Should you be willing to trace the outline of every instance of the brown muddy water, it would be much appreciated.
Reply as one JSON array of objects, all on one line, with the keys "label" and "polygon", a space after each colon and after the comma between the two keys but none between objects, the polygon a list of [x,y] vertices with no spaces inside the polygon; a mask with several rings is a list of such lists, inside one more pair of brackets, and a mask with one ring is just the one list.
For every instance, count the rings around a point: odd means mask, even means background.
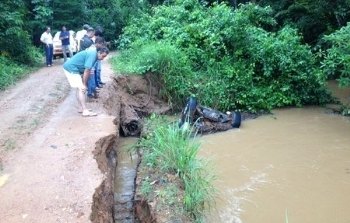
[{"label": "brown muddy water", "polygon": [[333,92],[333,95],[337,97],[341,103],[343,103],[345,105],[350,105],[350,88],[344,88],[338,87],[338,83],[337,82],[333,80],[334,81],[329,81],[328,84],[329,89]]},{"label": "brown muddy water", "polygon": [[[205,136],[201,138],[201,156],[209,158],[212,162],[217,178],[215,185],[218,191],[215,207],[208,216],[207,222],[262,223],[350,223],[350,118],[336,115],[324,108],[314,107],[275,110],[272,115],[265,116],[243,122],[240,129]],[[345,100],[350,95],[343,91]]]},{"label": "brown muddy water", "polygon": [[135,155],[131,155],[130,148],[137,142],[138,138],[124,138],[120,137],[120,142],[118,146],[117,162],[116,177],[115,175],[114,194],[115,192],[114,199],[115,203],[114,210],[114,218],[116,223],[131,223],[135,222],[134,219],[133,204],[135,188],[136,168],[138,164],[138,157]]}]

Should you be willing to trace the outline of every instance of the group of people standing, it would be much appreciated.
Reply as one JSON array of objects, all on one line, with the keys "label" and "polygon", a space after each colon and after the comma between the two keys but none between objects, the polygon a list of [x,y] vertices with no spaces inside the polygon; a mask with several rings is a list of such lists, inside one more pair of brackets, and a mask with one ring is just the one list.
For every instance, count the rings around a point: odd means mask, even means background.
[{"label": "group of people standing", "polygon": [[[48,67],[52,66],[53,56],[53,38],[51,32],[51,28],[47,26],[45,32],[41,35],[40,40],[44,45],[46,60],[46,64]],[[63,26],[59,36],[60,41],[61,39],[62,47],[62,53],[64,57],[64,61],[68,60],[67,59],[67,52],[69,53],[69,57],[73,57],[73,53],[70,47],[70,41],[71,35],[69,31],[68,32],[65,26]]]},{"label": "group of people standing", "polygon": [[[80,37],[78,41],[79,50],[80,51],[73,56],[71,51],[68,50],[71,58],[67,61],[66,49],[69,48],[69,41],[70,35],[64,26],[60,34],[60,39],[62,42],[62,49],[65,60],[63,67],[64,72],[71,87],[76,90],[76,94],[79,105],[79,112],[84,117],[96,116],[98,114],[87,108],[86,103],[86,97],[91,98],[97,98],[98,94],[97,89],[101,88],[104,84],[101,80],[101,61],[108,55],[109,51],[103,38],[101,29],[96,30],[87,25],[84,25],[82,30],[77,33],[77,36]],[[46,30],[42,35],[40,39],[45,45],[46,62],[47,66],[52,66],[53,48],[52,37],[48,26]]]}]

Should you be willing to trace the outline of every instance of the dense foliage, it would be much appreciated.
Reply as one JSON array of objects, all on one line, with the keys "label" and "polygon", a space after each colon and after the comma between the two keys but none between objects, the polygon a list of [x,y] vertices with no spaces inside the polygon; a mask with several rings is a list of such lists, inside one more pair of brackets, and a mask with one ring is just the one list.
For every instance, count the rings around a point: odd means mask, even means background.
[{"label": "dense foliage", "polygon": [[203,104],[223,110],[240,109],[251,111],[269,110],[273,108],[290,105],[317,104],[326,102],[329,98],[324,86],[325,77],[317,67],[315,58],[309,47],[302,44],[296,30],[287,26],[276,32],[270,32],[276,24],[270,7],[263,8],[253,4],[243,5],[233,12],[226,4],[214,4],[210,7],[206,7],[193,0],[179,0],[175,3],[156,7],[151,14],[143,14],[133,20],[125,29],[120,41],[120,48],[126,50],[117,60],[119,68],[125,72],[132,73],[140,73],[153,72],[163,76],[166,91],[166,95],[171,95],[172,102],[179,104],[191,94],[195,94]]},{"label": "dense foliage", "polygon": [[[105,38],[114,46],[119,43],[121,48],[131,50],[126,54],[130,60],[140,53],[149,50],[155,60],[165,61],[156,55],[176,49],[175,58],[166,57],[174,64],[185,64],[181,68],[168,66],[160,67],[149,62],[145,66],[159,74],[170,73],[163,76],[167,89],[164,93],[174,102],[179,103],[190,94],[200,94],[205,103],[225,109],[234,108],[241,108],[252,110],[269,109],[276,106],[324,102],[325,98],[323,92],[318,100],[314,95],[324,91],[319,84],[323,77],[315,66],[315,60],[308,47],[299,43],[303,42],[310,43],[312,47],[325,50],[334,44],[330,34],[346,25],[350,18],[350,0],[337,0],[333,1],[321,0],[283,0],[279,1],[263,0],[145,0],[138,1],[118,0],[105,1],[101,0],[79,0],[75,1],[53,0],[5,0],[0,2],[0,26],[3,30],[0,35],[0,44],[1,56],[21,64],[34,64],[42,58],[42,49],[35,48],[31,45],[41,46],[39,39],[46,26],[51,26],[53,34],[64,25],[76,31],[86,23],[104,30]],[[340,60],[334,48],[327,53],[326,64]],[[333,71],[325,70],[333,76],[340,76],[345,65],[336,65]],[[262,102],[250,103],[255,98],[270,100],[267,104]],[[328,34],[327,45],[320,41],[324,34]],[[126,25],[125,32],[120,40],[116,41]],[[263,7],[243,4],[253,2]],[[129,72],[140,71],[141,67],[135,68]],[[287,48],[294,49],[289,52],[283,55]],[[144,61],[141,56],[137,56],[140,62]],[[301,93],[293,93],[302,88]],[[269,85],[273,78],[275,84]],[[297,33],[302,33],[301,39]],[[304,84],[309,87],[300,87]]]},{"label": "dense foliage", "polygon": [[103,29],[105,38],[109,41],[115,41],[118,37],[130,17],[135,16],[141,11],[145,11],[153,5],[158,3],[158,1],[147,0],[143,1],[111,0],[112,1],[96,0],[78,0],[74,1],[58,0],[23,0],[25,1],[30,12],[28,15],[29,23],[29,29],[34,35],[36,44],[40,45],[39,38],[41,33],[45,30],[45,26],[51,26],[53,32],[60,30],[63,25],[64,25],[68,28],[76,31],[81,29],[84,24],[88,24],[94,27]]},{"label": "dense foliage", "polygon": [[[251,0],[250,2],[253,2],[262,6],[271,6],[273,10],[273,14],[277,21],[280,27],[288,25],[298,29],[302,33],[304,41],[313,45],[317,44],[324,34],[328,34],[344,26],[350,18],[350,0],[331,0],[333,1],[325,0],[282,0],[278,1],[274,0]],[[241,4],[249,2],[249,0],[203,0],[202,2],[208,3],[209,6],[216,2],[225,2],[233,8],[237,8]]]},{"label": "dense foliage", "polygon": [[28,33],[25,29],[25,18],[26,10],[25,6],[21,0],[6,0],[0,2],[0,28],[3,32],[0,32],[0,48],[1,56],[6,57],[17,62],[21,63],[30,64],[34,64],[40,57],[37,50],[33,46],[30,39],[30,35]]},{"label": "dense foliage", "polygon": [[279,1],[269,0],[258,0],[259,4],[264,5],[271,5],[275,11],[275,16],[280,26],[290,25],[298,29],[303,35],[304,41],[313,45],[317,44],[324,34],[328,34],[336,30],[345,25],[350,18],[350,0],[331,0],[333,1],[325,0],[283,0]]},{"label": "dense foliage", "polygon": [[335,32],[330,35],[324,37],[324,39],[330,43],[331,47],[327,50],[325,59],[322,65],[327,75],[331,78],[339,78],[340,84],[343,86],[350,86],[350,41],[349,43],[350,37],[350,22],[348,25]]}]

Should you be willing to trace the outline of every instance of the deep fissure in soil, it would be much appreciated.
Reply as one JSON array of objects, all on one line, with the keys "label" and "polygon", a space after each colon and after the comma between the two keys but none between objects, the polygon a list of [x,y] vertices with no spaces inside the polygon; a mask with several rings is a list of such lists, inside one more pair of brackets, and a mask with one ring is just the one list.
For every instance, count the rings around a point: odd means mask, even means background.
[{"label": "deep fissure in soil", "polygon": [[[156,222],[157,218],[155,215],[152,204],[150,204],[140,196],[135,197],[135,193],[137,185],[136,180],[138,172],[138,165],[140,158],[138,155],[133,157],[122,157],[122,152],[120,148],[120,140],[119,135],[124,136],[139,136],[143,127],[142,118],[151,114],[167,114],[170,110],[170,106],[159,98],[159,93],[161,88],[159,81],[153,80],[151,73],[144,76],[116,76],[112,80],[106,87],[107,89],[101,97],[105,108],[109,114],[115,117],[114,122],[116,129],[115,135],[110,135],[99,140],[96,144],[95,155],[99,168],[104,173],[105,178],[100,186],[96,190],[93,200],[93,205],[91,217],[92,222],[97,223],[104,222],[120,222],[131,223],[140,218],[142,222]],[[243,114],[242,120],[248,118],[253,118]],[[214,130],[219,131],[216,125]],[[224,130],[230,129],[226,127]]]},{"label": "deep fissure in soil", "polygon": [[[170,110],[169,105],[158,98],[159,87],[150,84],[150,77],[130,76],[117,76],[106,87],[105,95],[100,96],[104,99],[103,104],[109,114],[115,116],[114,123],[116,126],[116,133],[100,139],[96,144],[94,155],[99,168],[104,175],[104,179],[100,186],[97,188],[93,197],[92,213],[90,217],[91,221],[95,223],[105,223],[120,222],[131,223],[135,221],[134,210],[134,201],[135,185],[138,161],[139,157],[137,155],[133,157],[135,163],[130,166],[128,171],[123,171],[126,167],[123,163],[129,157],[121,158],[120,141],[119,135],[128,136],[138,136],[142,128],[142,117],[153,113],[160,114],[164,114]],[[118,173],[123,180],[117,179]],[[150,210],[143,213],[150,215]]]},{"label": "deep fissure in soil", "polygon": [[114,134],[101,138],[96,144],[94,153],[94,157],[98,164],[99,169],[104,173],[104,177],[103,181],[99,187],[95,191],[93,197],[92,212],[90,218],[93,223],[102,223],[100,222],[109,223],[114,223],[113,214],[114,196],[113,192],[114,188],[115,169],[117,165],[117,157],[116,148],[118,137]]}]

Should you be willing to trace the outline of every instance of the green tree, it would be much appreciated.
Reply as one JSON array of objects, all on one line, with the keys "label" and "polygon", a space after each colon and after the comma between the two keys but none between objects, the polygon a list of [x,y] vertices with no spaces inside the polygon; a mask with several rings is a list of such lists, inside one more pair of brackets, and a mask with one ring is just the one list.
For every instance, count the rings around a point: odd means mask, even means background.
[{"label": "green tree", "polygon": [[0,15],[0,29],[3,30],[0,34],[0,43],[1,55],[12,59],[20,63],[30,64],[35,62],[37,57],[36,52],[31,43],[29,34],[26,30],[26,26],[25,17],[27,10],[23,1],[21,0],[6,0],[0,2],[0,6],[1,10]]},{"label": "green tree", "polygon": [[52,26],[56,29],[60,29],[64,25],[69,29],[74,29],[72,30],[80,29],[84,23],[88,21],[86,9],[85,1],[81,0],[68,1],[64,0],[51,0],[51,5],[53,13],[52,16]]},{"label": "green tree", "polygon": [[31,0],[30,2],[31,12],[33,16],[33,23],[32,25],[39,28],[43,30],[45,30],[45,26],[47,26],[51,24],[52,23],[53,15],[53,9],[51,3],[51,1],[43,0]]},{"label": "green tree", "polygon": [[275,11],[275,16],[278,22],[282,26],[287,25],[291,25],[299,29],[303,34],[304,41],[314,45],[318,43],[323,34],[329,34],[334,31],[345,25],[350,18],[350,0],[336,0],[332,1],[324,0],[284,0],[280,1],[268,0],[259,0],[257,4],[264,5],[270,5]]},{"label": "green tree", "polygon": [[143,14],[146,13],[154,6],[160,5],[168,1],[160,0],[141,0],[137,1],[121,0],[113,0],[109,1],[103,0],[85,0],[86,8],[86,12],[87,22],[94,27],[103,27],[105,37],[107,41],[114,41],[118,39],[123,29],[128,23],[131,18],[138,17]]},{"label": "green tree", "polygon": [[[206,7],[194,0],[177,0],[174,4],[164,5],[154,8],[150,14],[145,14],[133,19],[125,29],[120,41],[120,49],[129,49],[121,61],[125,61],[125,67],[130,67],[129,73],[145,73],[151,71],[161,75],[165,83],[165,88],[170,96],[176,95],[180,100],[172,102],[179,103],[191,94],[196,94],[203,104],[223,110],[238,108],[251,111],[268,110],[278,107],[290,105],[317,104],[326,102],[329,98],[324,86],[324,76],[317,66],[315,57],[308,45],[303,45],[296,29],[287,26],[276,32],[272,32],[276,24],[271,7],[260,7],[254,4],[241,5],[238,9],[234,10],[224,4],[214,4],[210,7]],[[175,48],[173,55],[174,59],[169,58],[171,47]],[[182,61],[177,57],[185,53],[186,60]]]}]

